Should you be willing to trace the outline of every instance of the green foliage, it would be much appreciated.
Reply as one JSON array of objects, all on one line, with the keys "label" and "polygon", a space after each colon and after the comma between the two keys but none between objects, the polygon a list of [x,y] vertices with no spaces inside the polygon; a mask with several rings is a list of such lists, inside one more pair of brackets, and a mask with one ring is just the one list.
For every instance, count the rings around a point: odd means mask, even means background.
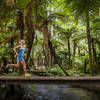
[{"label": "green foliage", "polygon": [[80,76],[79,73],[78,75],[76,71],[68,70],[67,71],[70,76]]},{"label": "green foliage", "polygon": [[26,7],[29,2],[30,4],[31,0],[16,0],[16,8],[20,8],[21,9]]},{"label": "green foliage", "polygon": [[9,57],[12,51],[12,49],[9,49],[9,44],[3,44],[5,45],[1,45],[0,48],[0,59],[1,61],[2,57],[10,58]]},{"label": "green foliage", "polygon": [[58,73],[58,76],[65,76],[65,75],[61,69],[60,69],[58,65],[54,65],[54,68],[50,68],[49,71],[56,72]]},{"label": "green foliage", "polygon": [[96,17],[95,19],[93,19],[91,27],[92,32],[92,36],[98,40],[100,41],[100,37],[99,39],[100,35],[100,16]]},{"label": "green foliage", "polygon": [[[44,28],[44,25],[47,25],[49,34],[50,37],[49,37],[56,52],[56,55],[59,56],[62,61],[62,66],[71,70],[67,70],[70,75],[73,76],[85,75],[83,73],[84,59],[88,58],[88,48],[87,41],[86,36],[87,38],[86,31],[86,27],[85,23],[88,16],[89,14],[91,36],[94,40],[94,45],[96,49],[97,57],[99,59],[100,59],[99,55],[100,55],[100,16],[97,16],[99,11],[100,0],[33,0],[36,1],[32,6],[32,16],[29,17],[31,17],[35,32],[34,42],[32,50],[33,50],[30,56],[34,58],[36,60],[41,54],[41,58],[45,58],[44,51],[43,53],[44,41],[42,29]],[[23,12],[24,10],[32,0],[15,0],[15,4],[13,8],[7,6],[6,1],[2,0],[2,2],[0,6],[0,62],[2,62],[2,57],[10,58],[11,60],[11,53],[13,52],[11,46],[11,39],[14,39],[14,47],[17,43],[16,38],[14,37],[18,37],[18,36],[17,32],[19,32],[19,31],[15,32],[16,18],[16,9],[17,9]],[[74,70],[69,67],[68,62],[69,64],[68,53],[68,38],[70,42],[70,51],[71,65],[73,60],[74,58]],[[64,74],[58,66],[59,65],[54,65],[55,61],[52,66],[54,66],[54,68],[50,68],[49,70],[58,72],[59,77],[60,76],[64,76]],[[73,56],[74,52],[74,40],[76,43],[76,48],[75,57]],[[28,34],[25,27],[24,35],[26,40]],[[90,67],[88,63],[87,66],[87,71],[89,74]],[[30,63],[31,67],[30,70],[34,70],[34,65],[33,67]],[[53,75],[51,74],[47,74],[51,76]],[[37,27],[41,28],[39,29],[39,31]],[[24,55],[27,56],[27,53]]]},{"label": "green foliage", "polygon": [[98,0],[93,1],[95,0],[76,0],[78,1],[72,0],[66,0],[67,6],[68,4],[70,8],[73,13],[74,16],[78,17],[82,16],[83,17],[87,16],[87,14],[91,15],[96,14],[99,12],[99,7],[100,1]]},{"label": "green foliage", "polygon": [[[14,73],[3,73],[4,76],[20,76],[20,74],[16,72],[12,72]],[[24,75],[23,73],[22,76]]]}]

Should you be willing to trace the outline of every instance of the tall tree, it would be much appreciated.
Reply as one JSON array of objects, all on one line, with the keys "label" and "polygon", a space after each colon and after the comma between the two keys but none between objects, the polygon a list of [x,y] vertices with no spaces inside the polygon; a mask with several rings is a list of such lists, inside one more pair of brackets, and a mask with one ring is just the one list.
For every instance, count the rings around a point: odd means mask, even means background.
[{"label": "tall tree", "polygon": [[66,0],[68,6],[69,4],[70,6],[70,8],[73,13],[74,17],[75,15],[78,20],[81,16],[85,21],[86,25],[86,29],[88,44],[88,49],[89,55],[90,69],[91,69],[90,72],[92,76],[93,74],[93,66],[92,57],[92,53],[91,48],[92,50],[92,45],[90,31],[90,16],[94,14],[98,14],[99,10],[99,8],[100,0]]}]

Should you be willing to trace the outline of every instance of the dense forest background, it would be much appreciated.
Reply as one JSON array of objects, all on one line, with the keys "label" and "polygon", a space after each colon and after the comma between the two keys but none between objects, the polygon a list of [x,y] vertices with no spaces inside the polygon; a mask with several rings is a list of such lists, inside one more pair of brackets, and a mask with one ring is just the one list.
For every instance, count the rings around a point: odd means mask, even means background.
[{"label": "dense forest background", "polygon": [[[99,75],[100,73],[100,0],[0,0],[0,72],[1,74],[6,73],[12,68],[6,70],[6,65],[9,63],[16,63],[16,57],[13,51],[13,49],[17,44],[18,46],[18,41],[21,39],[25,39],[26,43],[26,47],[29,48],[27,53],[25,53],[25,60],[27,64],[27,68],[29,71],[40,70],[48,72],[52,72],[47,75],[71,76],[80,76],[95,75]],[[13,71],[16,72],[16,70],[14,67]]]}]

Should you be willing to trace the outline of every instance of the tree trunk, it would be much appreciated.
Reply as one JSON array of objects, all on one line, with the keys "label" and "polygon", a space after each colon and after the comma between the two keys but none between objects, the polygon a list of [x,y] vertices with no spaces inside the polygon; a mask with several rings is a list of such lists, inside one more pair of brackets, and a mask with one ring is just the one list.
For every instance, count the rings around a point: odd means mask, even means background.
[{"label": "tree trunk", "polygon": [[80,58],[80,48],[78,46],[78,54]]},{"label": "tree trunk", "polygon": [[54,49],[50,40],[48,40],[48,43],[50,50],[51,55],[55,58],[54,59],[59,66],[62,70],[66,76],[70,76],[69,75],[63,67],[61,66],[59,58],[57,57]]},{"label": "tree trunk", "polygon": [[20,38],[23,39],[24,39],[24,26],[22,24],[20,31]]},{"label": "tree trunk", "polygon": [[3,65],[3,70],[4,74],[6,72],[8,72],[6,68],[7,62],[7,58],[6,57],[2,57]]},{"label": "tree trunk", "polygon": [[26,64],[28,60],[29,59],[32,47],[34,40],[33,42],[35,33],[32,20],[32,10],[34,2],[34,0],[30,0],[32,1],[28,3],[26,7],[25,9],[24,7],[24,26],[27,31],[28,35],[27,33],[28,43],[28,48],[29,48],[26,60]]},{"label": "tree trunk", "polygon": [[50,66],[53,67],[54,59],[53,61],[53,57],[50,53]]},{"label": "tree trunk", "polygon": [[[15,47],[14,46],[14,38],[11,38],[11,42],[10,40],[11,44],[11,48]],[[14,52],[11,53],[12,63],[14,63]]]},{"label": "tree trunk", "polygon": [[20,20],[21,18],[20,22],[21,20],[20,31],[20,38],[23,39],[24,37],[24,25],[23,18],[23,14],[19,17],[21,17]]},{"label": "tree trunk", "polygon": [[91,40],[90,29],[89,16],[85,16],[87,17],[86,23],[87,21],[86,25],[87,37],[88,42],[88,46],[89,58],[90,70],[91,75],[93,75],[93,66],[92,57],[91,44]]},{"label": "tree trunk", "polygon": [[48,68],[49,66],[47,57],[43,46],[43,50],[46,62],[45,63],[45,67]]},{"label": "tree trunk", "polygon": [[99,73],[99,68],[97,62],[97,57],[96,50],[94,46],[94,39],[92,37],[92,44],[93,56],[93,65],[95,66],[96,72],[97,73]]},{"label": "tree trunk", "polygon": [[34,70],[36,70],[36,65],[35,67],[34,62],[32,58],[31,57],[30,55],[30,60],[31,60],[33,67],[34,65]]},{"label": "tree trunk", "polygon": [[32,37],[31,35],[29,39],[28,37],[28,51],[26,61],[27,64],[28,59],[29,59],[32,47],[34,42],[34,38],[35,32],[33,31]]},{"label": "tree trunk", "polygon": [[87,70],[88,59],[85,59],[84,62],[84,67],[83,65],[84,73],[85,75],[87,73],[86,68]]},{"label": "tree trunk", "polygon": [[32,53],[32,58],[30,55],[30,59],[32,63],[32,66],[33,64],[35,71],[36,69],[34,62],[34,46],[33,44]]},{"label": "tree trunk", "polygon": [[24,37],[24,26],[23,13],[19,11],[17,11],[18,16],[16,18],[16,29],[15,30],[19,29],[20,31],[20,39],[23,39]]},{"label": "tree trunk", "polygon": [[71,58],[70,47],[70,37],[68,35],[68,51],[69,61],[69,65],[71,65]]},{"label": "tree trunk", "polygon": [[74,67],[74,63],[76,51],[76,48],[77,44],[75,40],[73,42],[73,53],[72,66],[72,70]]},{"label": "tree trunk", "polygon": [[66,71],[61,65],[60,60],[58,59],[61,59],[57,57],[54,49],[50,40],[50,35],[48,31],[48,26],[47,28],[48,23],[47,20],[44,20],[44,22],[42,26],[44,27],[42,27],[43,29],[43,34],[44,40],[45,48],[48,52],[48,46],[50,48],[50,52],[53,57],[54,57],[54,59],[59,66],[62,70],[66,76],[70,76],[69,75]]}]

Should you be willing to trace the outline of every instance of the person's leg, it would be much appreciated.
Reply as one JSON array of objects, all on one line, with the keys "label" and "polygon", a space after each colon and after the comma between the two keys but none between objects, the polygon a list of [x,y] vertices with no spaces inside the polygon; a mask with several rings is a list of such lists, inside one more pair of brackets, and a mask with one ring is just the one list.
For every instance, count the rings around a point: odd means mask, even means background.
[{"label": "person's leg", "polygon": [[24,73],[27,73],[26,68],[26,64],[24,60],[22,60],[21,63],[22,65],[23,63],[23,67]]},{"label": "person's leg", "polygon": [[19,61],[17,61],[17,64],[8,64],[8,66],[20,67],[19,66]]}]

